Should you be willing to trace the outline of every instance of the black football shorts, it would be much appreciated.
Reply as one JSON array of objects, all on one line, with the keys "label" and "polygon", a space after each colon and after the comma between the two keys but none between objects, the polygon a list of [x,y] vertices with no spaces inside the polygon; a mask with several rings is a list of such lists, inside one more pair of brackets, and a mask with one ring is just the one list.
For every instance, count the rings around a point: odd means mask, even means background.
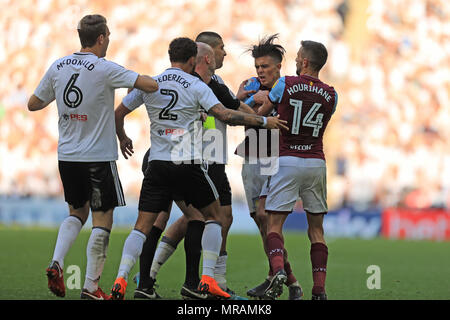
[{"label": "black football shorts", "polygon": [[168,210],[170,205],[173,200],[179,200],[183,199],[187,205],[192,204],[195,208],[200,209],[210,204],[218,198],[218,194],[214,184],[208,175],[206,166],[198,164],[176,164],[170,161],[151,160],[148,165],[142,184],[139,202],[139,210],[149,212],[157,213]]},{"label": "black football shorts", "polygon": [[231,205],[232,201],[232,197],[230,185],[226,173],[225,168],[225,164],[220,164],[214,163],[208,165],[208,174],[211,179],[216,187],[217,191],[218,191],[220,204],[222,206],[227,206]]},{"label": "black football shorts", "polygon": [[125,200],[115,161],[101,162],[81,162],[59,161],[59,170],[64,190],[65,201],[76,209],[83,207],[88,200],[90,203],[91,211],[105,211],[118,206],[125,206]]}]

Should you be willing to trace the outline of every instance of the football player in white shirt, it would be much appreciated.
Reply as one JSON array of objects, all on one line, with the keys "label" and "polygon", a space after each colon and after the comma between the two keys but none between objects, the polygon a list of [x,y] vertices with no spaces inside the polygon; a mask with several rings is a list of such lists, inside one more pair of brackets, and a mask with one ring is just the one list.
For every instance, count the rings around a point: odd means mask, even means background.
[{"label": "football player in white shirt", "polygon": [[125,201],[115,162],[118,157],[114,115],[114,92],[116,88],[138,88],[146,92],[155,92],[159,86],[150,76],[143,76],[105,59],[108,46],[110,32],[105,18],[100,15],[87,15],[80,20],[77,29],[82,47],[80,51],[57,60],[51,65],[28,102],[28,110],[33,111],[41,110],[55,100],[58,109],[59,123],[58,157],[60,174],[64,190],[65,199],[69,207],[69,215],[60,226],[52,260],[46,271],[49,290],[59,297],[65,297],[65,287],[63,277],[64,259],[92,210],[92,232],[87,245],[87,257],[86,278],[81,294],[81,299],[109,299],[97,285],[103,269],[113,221],[113,211],[116,206],[125,206]]},{"label": "football player in white shirt", "polygon": [[131,91],[116,110],[116,118],[117,132],[123,153],[132,149],[132,141],[126,134],[123,127],[124,116],[144,103],[146,106],[151,124],[151,150],[149,158],[149,166],[145,173],[139,201],[139,214],[134,228],[125,242],[118,274],[111,292],[112,299],[124,299],[129,273],[141,252],[143,244],[160,211],[167,212],[175,194],[182,195],[187,205],[191,204],[202,212],[206,221],[202,238],[203,258],[203,272],[199,287],[200,291],[219,298],[227,298],[231,296],[222,290],[214,279],[214,270],[222,240],[221,232],[222,228],[219,218],[219,206],[217,190],[208,175],[205,167],[201,162],[202,156],[201,140],[198,149],[193,134],[199,132],[202,124],[199,120],[199,112],[202,107],[220,120],[233,125],[258,125],[271,129],[286,128],[284,122],[275,117],[264,117],[227,109],[218,101],[209,87],[202,81],[191,74],[195,66],[197,51],[197,44],[189,38],[175,38],[169,46],[169,55],[172,67],[155,77],[160,88],[155,94],[145,94],[138,90]]},{"label": "football player in white shirt", "polygon": [[[156,249],[156,244],[169,218],[169,213],[159,214],[144,246],[140,258],[140,273],[135,277],[138,287],[135,292],[135,297],[153,299],[158,297],[153,287],[160,268],[170,257],[181,240],[186,236],[184,243],[186,254],[186,279],[181,290],[181,294],[184,298],[197,299],[201,297],[196,291],[197,286],[193,284],[198,275],[198,265],[199,257],[196,252],[201,252],[201,245],[196,234],[200,233],[204,225],[203,219],[200,213],[191,206],[187,208],[177,200],[177,204],[183,212],[190,209],[190,220],[186,219],[185,214],[169,226]],[[222,225],[222,244],[215,270],[215,279],[223,290],[229,293],[235,298],[239,298],[227,287],[226,278],[226,264],[228,255],[226,249],[227,236],[233,220],[231,201],[232,197],[231,190],[225,170],[225,165],[227,161],[227,124],[208,115],[207,129],[219,130],[222,138],[222,156],[213,163],[209,163],[208,172],[218,191],[220,204],[220,221]],[[213,72],[222,67],[226,53],[222,37],[217,33],[210,31],[204,31],[197,35],[196,40],[199,48],[197,59],[196,71],[203,76],[206,83],[217,82],[229,92],[228,97],[233,98],[234,94],[226,88],[221,78]],[[255,113],[251,108],[241,102],[237,110],[249,113]],[[216,96],[228,109],[229,106],[225,104],[213,89]],[[217,146],[218,140],[213,141]],[[208,77],[213,79],[207,82]]]}]

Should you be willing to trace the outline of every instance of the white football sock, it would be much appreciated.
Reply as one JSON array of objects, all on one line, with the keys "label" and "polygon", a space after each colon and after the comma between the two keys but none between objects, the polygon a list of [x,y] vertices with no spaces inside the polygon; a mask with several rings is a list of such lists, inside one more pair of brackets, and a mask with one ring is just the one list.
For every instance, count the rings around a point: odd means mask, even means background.
[{"label": "white football sock", "polygon": [[176,248],[164,241],[164,236],[163,238],[159,244],[155,252],[155,255],[151,266],[150,277],[156,280],[156,276],[159,271],[161,267],[169,258],[172,255]]},{"label": "white football sock", "polygon": [[136,230],[132,230],[130,234],[127,238],[124,244],[121,260],[118,273],[117,278],[122,277],[127,281],[130,270],[132,269],[141,253],[143,245],[146,240],[146,236],[141,232]]},{"label": "white football sock", "polygon": [[73,216],[69,216],[62,222],[59,229],[56,243],[53,256],[52,261],[57,261],[63,270],[64,264],[64,259],[69,250],[77,237],[83,226],[80,220]]},{"label": "white football sock", "polygon": [[217,260],[214,272],[214,277],[218,284],[221,288],[222,290],[226,290],[227,289],[226,278],[226,272],[227,254],[223,254],[225,255],[219,255],[218,259]]},{"label": "white football sock", "polygon": [[222,239],[221,233],[222,227],[218,222],[211,220],[205,222],[205,227],[203,233],[201,242],[202,246],[203,254],[203,270],[202,275],[206,275],[214,278],[214,271],[217,260],[220,250]]},{"label": "white football sock", "polygon": [[90,292],[95,292],[98,288],[98,282],[102,273],[106,256],[109,240],[110,232],[105,229],[94,227],[92,230],[91,235],[89,239],[86,251],[87,255],[87,260],[86,275],[84,287],[86,289]]}]

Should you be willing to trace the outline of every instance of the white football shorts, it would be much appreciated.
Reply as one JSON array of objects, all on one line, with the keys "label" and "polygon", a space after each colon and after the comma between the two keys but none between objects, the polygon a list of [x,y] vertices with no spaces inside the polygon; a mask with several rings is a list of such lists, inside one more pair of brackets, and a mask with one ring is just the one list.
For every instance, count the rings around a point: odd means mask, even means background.
[{"label": "white football shorts", "polygon": [[250,214],[256,212],[257,207],[257,203],[262,189],[268,178],[268,175],[261,175],[260,166],[259,160],[257,164],[252,164],[244,163],[242,166],[241,176],[242,175],[244,189],[249,210]]},{"label": "white football shorts", "polygon": [[279,171],[274,175],[270,177],[267,186],[266,211],[284,212],[288,213],[292,212],[298,198],[300,197],[303,203],[304,210],[310,213],[325,213],[328,211],[327,200],[326,177],[326,166],[325,161],[321,159],[303,158],[288,156],[281,156]]}]

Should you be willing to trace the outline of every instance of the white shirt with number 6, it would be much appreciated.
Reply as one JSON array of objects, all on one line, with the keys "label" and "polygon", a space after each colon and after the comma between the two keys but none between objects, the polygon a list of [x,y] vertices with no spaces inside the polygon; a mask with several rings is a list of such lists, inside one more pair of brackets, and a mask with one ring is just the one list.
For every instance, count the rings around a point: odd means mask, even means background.
[{"label": "white shirt with number 6", "polygon": [[34,95],[46,103],[56,100],[59,118],[58,125],[59,132],[58,151],[58,160],[64,161],[87,162],[113,161],[118,159],[117,142],[115,130],[114,109],[114,89],[119,88],[133,88],[139,74],[103,58],[98,58],[95,54],[84,52],[79,52],[56,60],[49,68],[35,91]]}]

